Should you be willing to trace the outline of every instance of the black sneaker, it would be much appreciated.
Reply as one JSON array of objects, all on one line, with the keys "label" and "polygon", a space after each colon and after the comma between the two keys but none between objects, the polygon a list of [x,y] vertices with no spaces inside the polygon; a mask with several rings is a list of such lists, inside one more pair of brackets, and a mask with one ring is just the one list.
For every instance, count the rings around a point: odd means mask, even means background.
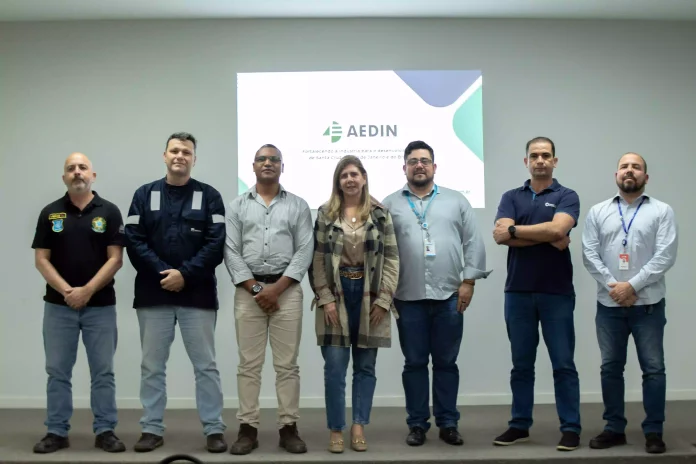
[{"label": "black sneaker", "polygon": [[608,430],[604,430],[601,434],[591,439],[589,444],[590,448],[595,449],[607,449],[615,446],[624,445],[627,443],[626,439],[626,435],[622,433],[618,433]]},{"label": "black sneaker", "polygon": [[645,435],[646,439],[645,449],[647,453],[654,454],[661,454],[666,452],[666,445],[662,439],[662,435],[657,433],[649,433]]},{"label": "black sneaker", "polygon": [[148,433],[142,433],[138,441],[134,446],[134,451],[139,452],[150,452],[163,445],[163,437],[154,434]]},{"label": "black sneaker", "polygon": [[501,435],[495,438],[493,444],[497,446],[509,446],[514,444],[519,443],[525,442],[529,440],[529,431],[511,427]]},{"label": "black sneaker", "polygon": [[571,431],[562,431],[562,437],[557,446],[557,450],[562,451],[572,451],[578,448],[580,444],[580,437],[578,433]]},{"label": "black sneaker", "polygon": [[61,449],[67,448],[70,446],[68,437],[62,437],[52,433],[49,433],[41,439],[33,448],[33,453],[44,454],[52,453]]},{"label": "black sneaker", "polygon": [[115,435],[113,431],[106,431],[96,436],[95,441],[95,447],[111,453],[124,452],[126,448],[123,442]]}]

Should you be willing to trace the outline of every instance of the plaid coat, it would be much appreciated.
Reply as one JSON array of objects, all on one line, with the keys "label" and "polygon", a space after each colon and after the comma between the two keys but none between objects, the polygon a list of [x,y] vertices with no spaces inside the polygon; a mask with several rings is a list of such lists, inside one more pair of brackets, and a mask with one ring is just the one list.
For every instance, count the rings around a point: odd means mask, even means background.
[{"label": "plaid coat", "polygon": [[[374,303],[398,316],[393,303],[393,295],[397,288],[399,269],[399,256],[392,218],[387,209],[372,197],[372,210],[365,223],[364,262],[364,287],[357,347],[366,348],[391,347],[391,317],[384,317],[377,326],[370,325],[370,311]],[[320,206],[315,224],[314,233],[314,255],[312,264],[309,269],[309,279],[311,287],[315,294],[312,309],[316,308],[315,326],[318,346],[350,346],[349,324],[339,274],[339,266],[343,250],[343,232],[339,219],[332,221],[324,214],[324,208]],[[335,301],[339,318],[339,327],[333,327],[325,324],[323,305]]]}]

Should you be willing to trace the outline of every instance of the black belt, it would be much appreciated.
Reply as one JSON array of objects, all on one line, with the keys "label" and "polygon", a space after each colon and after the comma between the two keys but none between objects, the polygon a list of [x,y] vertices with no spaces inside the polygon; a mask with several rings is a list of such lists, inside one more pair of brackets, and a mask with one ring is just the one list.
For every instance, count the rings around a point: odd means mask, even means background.
[{"label": "black belt", "polygon": [[257,282],[269,284],[277,282],[283,275],[284,274],[264,275],[260,275],[254,274],[253,276],[254,278]]}]

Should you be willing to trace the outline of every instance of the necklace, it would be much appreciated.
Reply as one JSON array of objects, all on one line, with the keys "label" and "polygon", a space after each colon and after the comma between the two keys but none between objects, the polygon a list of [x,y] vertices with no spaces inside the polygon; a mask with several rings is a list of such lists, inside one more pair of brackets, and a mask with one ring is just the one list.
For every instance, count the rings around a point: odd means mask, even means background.
[{"label": "necklace", "polygon": [[357,220],[354,216],[351,220],[352,223],[355,224]]}]

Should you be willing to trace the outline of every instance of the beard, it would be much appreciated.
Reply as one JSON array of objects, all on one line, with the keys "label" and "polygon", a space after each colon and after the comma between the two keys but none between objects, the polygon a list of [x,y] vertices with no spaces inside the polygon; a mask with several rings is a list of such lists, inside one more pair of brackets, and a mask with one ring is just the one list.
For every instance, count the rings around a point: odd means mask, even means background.
[{"label": "beard", "polygon": [[433,177],[429,177],[426,173],[420,173],[418,174],[423,174],[423,177],[417,179],[415,174],[409,179],[408,179],[410,183],[417,187],[422,187],[427,185],[432,181]]},{"label": "beard", "polygon": [[77,180],[77,179],[72,182],[70,186],[70,190],[77,193],[81,193],[89,189],[90,188],[90,184],[86,181],[81,179]]},{"label": "beard", "polygon": [[[622,192],[627,193],[633,193],[638,192],[642,190],[646,182],[639,183],[636,179],[632,177],[627,177],[629,178],[625,178],[620,182],[617,181],[617,185]],[[629,180],[633,180],[633,183],[627,184],[626,181]]]}]

